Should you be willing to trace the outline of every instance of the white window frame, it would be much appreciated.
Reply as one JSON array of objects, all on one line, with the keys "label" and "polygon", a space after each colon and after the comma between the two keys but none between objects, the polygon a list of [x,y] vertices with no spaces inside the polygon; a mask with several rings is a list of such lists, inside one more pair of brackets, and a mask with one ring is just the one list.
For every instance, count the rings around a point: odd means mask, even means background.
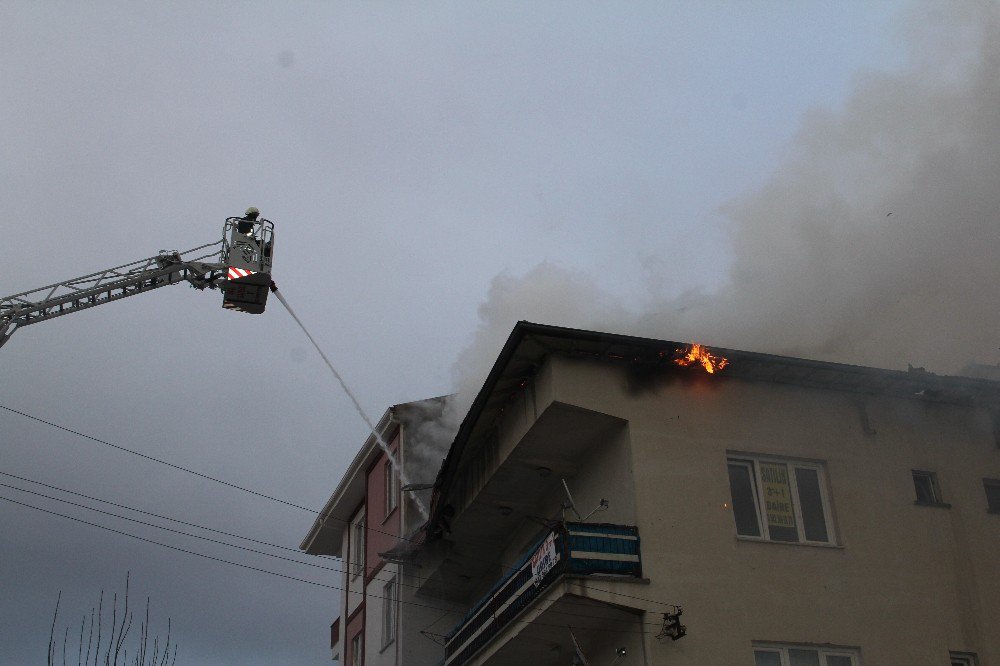
[{"label": "white window frame", "polygon": [[[777,543],[834,546],[838,545],[837,534],[834,526],[832,505],[828,490],[825,464],[819,461],[740,453],[727,453],[727,476],[729,466],[734,465],[743,467],[749,470],[755,511],[761,536],[746,535],[737,533],[739,539]],[[761,463],[782,464],[787,465],[792,501],[793,514],[796,522],[797,541],[786,541],[771,538],[766,511],[761,510],[765,505],[765,501],[761,476]],[[827,534],[827,541],[807,540],[802,513],[800,495],[795,474],[795,468],[807,469],[816,471],[823,516]],[[730,497],[734,503],[736,498]]]},{"label": "white window frame", "polygon": [[396,623],[398,594],[397,581],[395,575],[383,585],[382,592],[382,641],[381,646],[383,650],[395,641],[397,633],[397,628]]},{"label": "white window frame", "polygon": [[399,501],[399,482],[396,468],[391,459],[387,459],[384,465],[385,501],[385,516],[387,517],[398,507]]},{"label": "white window frame", "polygon": [[360,631],[354,635],[351,641],[351,666],[362,666],[363,662],[363,631]]},{"label": "white window frame", "polygon": [[811,645],[756,643],[752,646],[756,662],[756,652],[767,652],[779,654],[781,666],[790,666],[789,650],[806,650],[816,652],[820,660],[820,666],[828,666],[826,657],[846,657],[851,659],[851,666],[861,666],[860,651],[854,648],[838,647],[822,647]]},{"label": "white window frame", "polygon": [[949,652],[951,666],[978,666],[978,661],[977,657],[974,653],[960,652]]},{"label": "white window frame", "polygon": [[352,537],[351,541],[352,551],[352,559],[351,564],[352,576],[352,580],[358,577],[363,571],[365,566],[366,530],[366,519],[365,515],[361,515],[356,522],[352,524]]}]

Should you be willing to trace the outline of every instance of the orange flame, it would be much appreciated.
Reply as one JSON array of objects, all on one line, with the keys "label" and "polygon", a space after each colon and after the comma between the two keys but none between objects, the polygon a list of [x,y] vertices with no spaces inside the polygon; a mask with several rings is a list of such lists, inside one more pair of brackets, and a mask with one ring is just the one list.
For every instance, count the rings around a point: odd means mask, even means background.
[{"label": "orange flame", "polygon": [[694,343],[683,349],[678,349],[674,352],[680,355],[673,359],[673,362],[680,366],[684,367],[696,364],[700,365],[710,374],[723,370],[729,363],[728,359],[711,354],[708,348],[700,344]]}]

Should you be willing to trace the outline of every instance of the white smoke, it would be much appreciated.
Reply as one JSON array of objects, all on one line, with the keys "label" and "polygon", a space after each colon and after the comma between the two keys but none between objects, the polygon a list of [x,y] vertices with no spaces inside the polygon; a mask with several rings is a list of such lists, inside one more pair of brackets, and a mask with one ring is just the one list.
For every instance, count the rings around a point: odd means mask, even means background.
[{"label": "white smoke", "polygon": [[643,313],[627,313],[584,276],[547,264],[517,279],[500,275],[480,311],[481,322],[472,347],[463,352],[457,365],[459,388],[476,387],[484,374],[476,362],[493,362],[501,342],[518,319],[677,340],[695,340],[734,348],[892,368],[919,365],[938,372],[954,372],[972,359],[996,363],[1000,334],[1000,75],[1000,17],[996,3],[921,4],[901,22],[911,53],[908,66],[899,73],[861,75],[842,112],[813,111],[804,118],[786,161],[761,189],[723,207],[731,223],[732,264],[727,284],[714,293],[667,297],[650,292]]},{"label": "white smoke", "polygon": [[[666,337],[701,338],[732,347],[886,367],[904,367],[908,363],[952,373],[971,359],[995,360],[1000,309],[998,248],[1000,218],[1000,79],[996,74],[1000,55],[996,5],[959,4],[951,17],[936,14],[937,28],[930,34],[911,29],[912,65],[899,75],[869,75],[860,80],[843,113],[814,112],[802,122],[791,157],[762,190],[729,205],[727,211],[734,224],[733,245],[735,259],[728,286],[679,317],[641,317],[642,333]],[[906,26],[926,24],[926,12],[915,10]],[[966,48],[951,50],[959,40]]]},{"label": "white smoke", "polygon": [[649,292],[643,312],[629,312],[587,275],[545,263],[521,276],[499,275],[479,311],[480,325],[453,368],[457,395],[445,409],[446,432],[454,432],[517,320],[684,341],[696,341],[739,349],[891,368],[904,368],[907,363],[951,374],[971,360],[997,363],[1000,334],[1000,27],[997,6],[989,2],[917,5],[900,24],[911,52],[907,66],[898,73],[861,75],[844,108],[837,112],[814,110],[804,118],[785,162],[759,190],[725,205],[724,212],[731,222],[732,263],[727,284],[713,293],[690,293],[678,298]]}]

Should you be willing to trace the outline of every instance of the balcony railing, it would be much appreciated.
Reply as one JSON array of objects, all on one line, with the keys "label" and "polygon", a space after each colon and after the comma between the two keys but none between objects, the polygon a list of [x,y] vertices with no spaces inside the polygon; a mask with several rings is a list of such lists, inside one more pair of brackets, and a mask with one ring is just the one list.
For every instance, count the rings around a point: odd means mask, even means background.
[{"label": "balcony railing", "polygon": [[446,644],[444,665],[462,664],[491,641],[494,637],[562,575],[584,576],[598,574],[642,577],[638,530],[631,526],[566,522],[561,524],[538,541],[514,567],[478,602],[449,634]]}]

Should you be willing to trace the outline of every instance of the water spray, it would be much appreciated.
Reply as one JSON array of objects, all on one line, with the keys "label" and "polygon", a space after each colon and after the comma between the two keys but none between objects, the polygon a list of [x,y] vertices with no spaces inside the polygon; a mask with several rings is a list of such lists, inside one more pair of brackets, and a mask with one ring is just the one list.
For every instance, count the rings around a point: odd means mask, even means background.
[{"label": "water spray", "polygon": [[[403,486],[410,485],[409,481],[397,460],[369,417],[361,406],[359,402],[342,377],[290,306],[273,281],[270,285],[270,289],[276,296],[301,329],[320,355],[351,401],[355,409],[367,425],[380,447],[387,456],[393,468],[398,475]],[[422,518],[426,521],[429,517],[429,512],[420,497],[414,494],[413,498]]]}]

